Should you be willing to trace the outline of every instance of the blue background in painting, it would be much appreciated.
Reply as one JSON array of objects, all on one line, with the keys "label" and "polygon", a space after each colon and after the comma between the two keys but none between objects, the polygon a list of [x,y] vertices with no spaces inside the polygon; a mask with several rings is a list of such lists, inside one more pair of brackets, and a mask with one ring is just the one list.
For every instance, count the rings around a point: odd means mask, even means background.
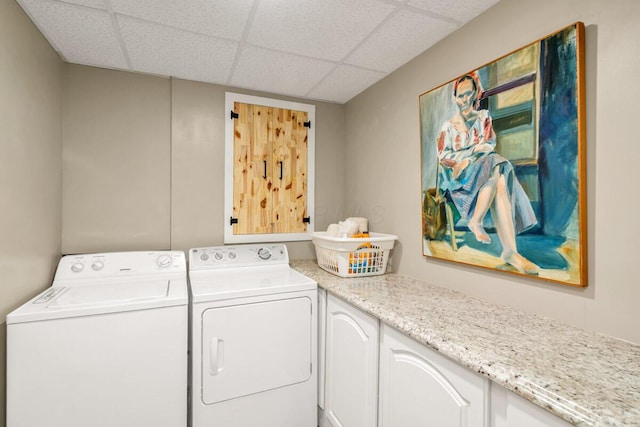
[{"label": "blue background in painting", "polygon": [[568,228],[576,217],[573,210],[577,209],[579,192],[578,187],[578,168],[577,85],[575,31],[566,31],[541,41],[540,71],[541,75],[541,110],[539,126],[539,179],[543,203],[542,208],[543,232],[550,235],[562,235],[575,238],[573,231]]}]

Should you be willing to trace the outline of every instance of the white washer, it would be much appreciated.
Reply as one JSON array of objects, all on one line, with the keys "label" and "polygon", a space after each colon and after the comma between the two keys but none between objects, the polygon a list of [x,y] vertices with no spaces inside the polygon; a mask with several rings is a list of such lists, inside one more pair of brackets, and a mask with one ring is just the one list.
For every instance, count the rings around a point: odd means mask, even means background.
[{"label": "white washer", "polygon": [[191,249],[189,253],[189,274],[192,297],[192,377],[191,415],[193,427],[227,426],[240,427],[317,427],[317,287],[314,281],[290,268],[287,248],[282,243],[264,246],[256,245],[225,246]]},{"label": "white washer", "polygon": [[7,316],[7,425],[11,427],[114,427],[178,427],[187,425],[188,311],[188,294],[185,257],[183,252],[163,251],[159,252],[128,252],[65,256],[60,261],[51,287]]}]

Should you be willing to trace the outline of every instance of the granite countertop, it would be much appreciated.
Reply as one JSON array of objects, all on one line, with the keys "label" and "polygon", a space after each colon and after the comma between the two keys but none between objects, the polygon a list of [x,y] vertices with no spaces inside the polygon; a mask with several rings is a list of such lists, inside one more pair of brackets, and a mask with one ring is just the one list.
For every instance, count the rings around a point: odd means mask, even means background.
[{"label": "granite countertop", "polygon": [[314,260],[291,260],[291,266],[316,281],[320,287],[350,303],[418,341],[438,351],[459,363],[578,426],[640,426],[640,346],[570,326],[550,319],[491,303],[399,274],[389,273],[384,275],[358,278],[343,278],[324,272]]}]

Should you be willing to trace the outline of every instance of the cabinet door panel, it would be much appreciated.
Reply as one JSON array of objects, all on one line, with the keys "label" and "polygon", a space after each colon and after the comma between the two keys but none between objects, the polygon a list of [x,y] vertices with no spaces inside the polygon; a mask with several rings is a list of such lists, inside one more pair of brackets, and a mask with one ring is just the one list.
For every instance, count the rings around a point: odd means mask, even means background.
[{"label": "cabinet door panel", "polygon": [[307,191],[307,128],[303,126],[309,115],[305,112],[278,108],[273,108],[273,137],[272,156],[273,160],[272,179],[273,185],[272,189],[273,205],[274,229],[275,233],[290,233],[305,232],[307,227],[303,220],[307,213],[306,209]]},{"label": "cabinet door panel", "polygon": [[487,427],[488,384],[487,380],[394,330],[385,326],[383,330],[381,352],[380,381],[380,425],[386,427],[402,426],[407,427],[465,427],[470,426]]},{"label": "cabinet door panel", "polygon": [[234,157],[233,216],[238,219],[238,223],[233,226],[235,234],[255,234],[270,233],[272,229],[272,205],[270,193],[271,182],[271,176],[269,168],[271,163],[271,152],[269,148],[269,142],[271,129],[270,120],[271,113],[267,107],[236,102],[233,109],[239,116],[234,122]]},{"label": "cabinet door panel", "polygon": [[325,390],[325,417],[333,427],[375,427],[377,423],[377,380],[378,358],[378,323],[376,319],[329,295],[327,305],[326,381]]}]

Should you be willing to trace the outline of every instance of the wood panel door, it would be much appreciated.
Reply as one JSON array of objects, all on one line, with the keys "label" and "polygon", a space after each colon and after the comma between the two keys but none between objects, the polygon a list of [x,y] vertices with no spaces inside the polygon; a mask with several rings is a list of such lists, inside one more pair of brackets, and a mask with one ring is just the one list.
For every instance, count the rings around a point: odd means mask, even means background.
[{"label": "wood panel door", "polygon": [[305,232],[307,228],[303,220],[307,215],[307,128],[303,125],[307,118],[307,112],[235,102],[234,111],[238,117],[234,120],[233,216],[238,221],[233,227],[233,234],[260,234]]},{"label": "wood panel door", "polygon": [[273,168],[272,209],[274,228],[273,233],[285,233],[306,232],[306,226],[303,219],[307,216],[306,206],[307,192],[307,128],[303,125],[307,120],[307,113],[279,108],[274,108],[272,117],[273,129],[272,160]]},{"label": "wood panel door", "polygon": [[233,216],[238,219],[238,223],[234,225],[234,234],[271,233],[271,201],[268,169],[270,153],[268,142],[269,138],[269,108],[248,104],[234,103],[234,111],[238,116],[234,124],[234,189]]}]

